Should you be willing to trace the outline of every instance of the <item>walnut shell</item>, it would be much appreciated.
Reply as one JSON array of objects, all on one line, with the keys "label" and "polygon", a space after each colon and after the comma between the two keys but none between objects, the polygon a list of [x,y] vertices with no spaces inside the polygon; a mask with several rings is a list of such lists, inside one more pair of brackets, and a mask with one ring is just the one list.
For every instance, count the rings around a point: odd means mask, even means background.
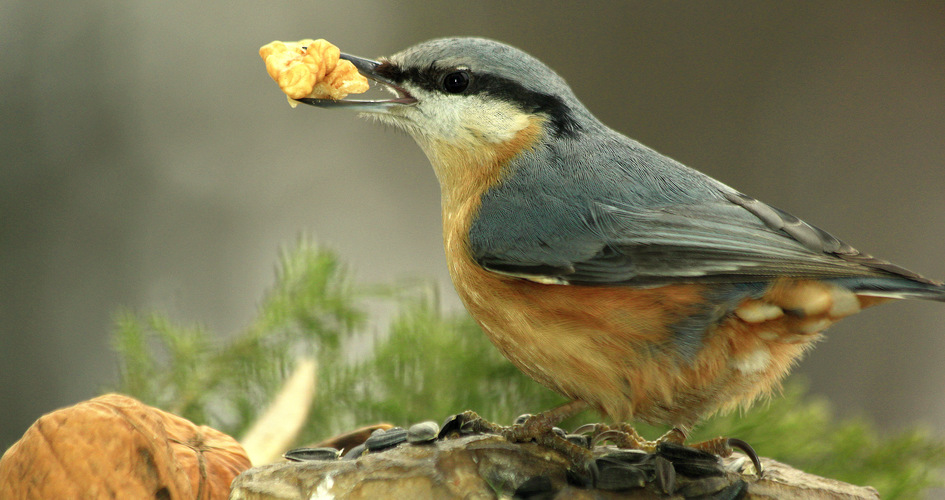
[{"label": "walnut shell", "polygon": [[0,461],[0,498],[9,500],[43,498],[112,498],[227,499],[231,481],[252,464],[235,439],[209,427],[196,425],[180,417],[143,404],[132,398],[116,394],[108,394],[79,404],[44,415],[31,426],[20,440],[7,450]]}]

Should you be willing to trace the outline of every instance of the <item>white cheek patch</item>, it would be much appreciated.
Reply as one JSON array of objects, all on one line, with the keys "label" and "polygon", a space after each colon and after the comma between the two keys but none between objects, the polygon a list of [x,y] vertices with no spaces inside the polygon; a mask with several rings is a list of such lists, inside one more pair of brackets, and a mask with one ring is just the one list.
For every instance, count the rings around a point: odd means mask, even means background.
[{"label": "white cheek patch", "polygon": [[451,143],[459,147],[474,148],[479,145],[499,144],[512,140],[516,134],[528,126],[530,116],[511,104],[494,99],[486,99],[481,96],[459,96],[436,94],[420,96],[421,103],[411,113],[411,120],[417,125],[416,130],[425,135],[424,139]]}]

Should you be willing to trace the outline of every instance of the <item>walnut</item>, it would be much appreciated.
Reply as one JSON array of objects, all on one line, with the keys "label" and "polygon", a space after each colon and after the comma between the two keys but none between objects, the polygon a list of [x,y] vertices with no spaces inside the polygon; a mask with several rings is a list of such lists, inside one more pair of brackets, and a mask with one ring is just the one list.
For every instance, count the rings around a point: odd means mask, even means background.
[{"label": "walnut", "polygon": [[260,48],[259,54],[264,59],[268,73],[290,99],[297,99],[306,97],[339,100],[351,93],[362,93],[367,91],[369,87],[368,80],[360,74],[350,61],[339,59],[340,51],[336,46],[322,39],[317,40],[306,39],[295,42],[274,41]]},{"label": "walnut", "polygon": [[188,498],[200,500],[226,499],[229,495],[231,480],[252,465],[244,450],[233,438],[206,426],[198,426],[185,419],[143,404],[129,397],[116,394],[108,394],[85,402],[44,415],[31,426],[20,440],[8,449],[0,460],[0,498],[11,500],[41,498]]}]

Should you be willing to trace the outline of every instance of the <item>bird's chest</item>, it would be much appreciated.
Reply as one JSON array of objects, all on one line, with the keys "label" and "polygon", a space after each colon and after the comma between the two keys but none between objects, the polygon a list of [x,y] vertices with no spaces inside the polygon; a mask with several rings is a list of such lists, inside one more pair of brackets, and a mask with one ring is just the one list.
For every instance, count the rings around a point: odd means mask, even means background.
[{"label": "bird's chest", "polygon": [[483,268],[472,258],[468,235],[470,226],[478,206],[474,201],[449,206],[444,205],[443,218],[444,247],[450,275],[457,292],[469,312],[480,325],[493,344],[510,360],[529,375],[548,386],[550,381],[542,372],[561,363],[555,363],[556,353],[566,351],[568,346],[556,345],[563,341],[563,337],[545,338],[549,333],[544,327],[546,315],[536,312],[536,301],[541,302],[540,294],[528,293],[529,282],[493,273]]},{"label": "bird's chest", "polygon": [[668,287],[644,291],[627,288],[586,287],[543,284],[490,272],[475,263],[469,248],[468,227],[476,206],[471,204],[455,206],[453,210],[444,210],[444,243],[450,274],[456,289],[464,304],[492,342],[513,364],[538,382],[571,398],[587,400],[610,415],[625,417],[632,413],[634,396],[628,393],[628,387],[647,388],[638,392],[640,398],[654,386],[667,384],[672,355],[668,351],[672,338],[669,317],[679,312],[665,304],[684,304],[698,296],[698,291]]}]

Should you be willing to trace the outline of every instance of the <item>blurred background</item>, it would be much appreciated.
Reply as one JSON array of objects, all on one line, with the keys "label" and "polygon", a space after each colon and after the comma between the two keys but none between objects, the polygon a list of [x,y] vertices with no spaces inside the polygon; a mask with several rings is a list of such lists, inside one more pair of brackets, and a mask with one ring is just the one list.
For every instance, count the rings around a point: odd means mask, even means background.
[{"label": "blurred background", "polygon": [[[182,322],[200,322],[221,333],[245,327],[272,278],[278,251],[306,233],[340,253],[363,283],[390,283],[409,276],[441,282],[448,307],[460,307],[449,283],[441,247],[438,188],[426,159],[409,137],[336,110],[290,109],[257,55],[258,47],[274,39],[325,38],[353,54],[376,58],[436,36],[475,35],[499,39],[532,53],[562,74],[587,106],[607,124],[672,157],[834,233],[859,248],[934,278],[945,278],[945,15],[941,3],[617,2],[595,4],[481,0],[476,2],[385,1],[228,2],[144,1],[0,2],[0,292],[0,450],[7,449],[40,414],[93,396],[114,383],[118,365],[107,343],[113,314],[121,307],[165,311]],[[810,378],[813,393],[827,395],[844,415],[865,413],[888,431],[921,422],[945,436],[945,304],[912,301],[885,306],[842,321],[796,370]]]}]

